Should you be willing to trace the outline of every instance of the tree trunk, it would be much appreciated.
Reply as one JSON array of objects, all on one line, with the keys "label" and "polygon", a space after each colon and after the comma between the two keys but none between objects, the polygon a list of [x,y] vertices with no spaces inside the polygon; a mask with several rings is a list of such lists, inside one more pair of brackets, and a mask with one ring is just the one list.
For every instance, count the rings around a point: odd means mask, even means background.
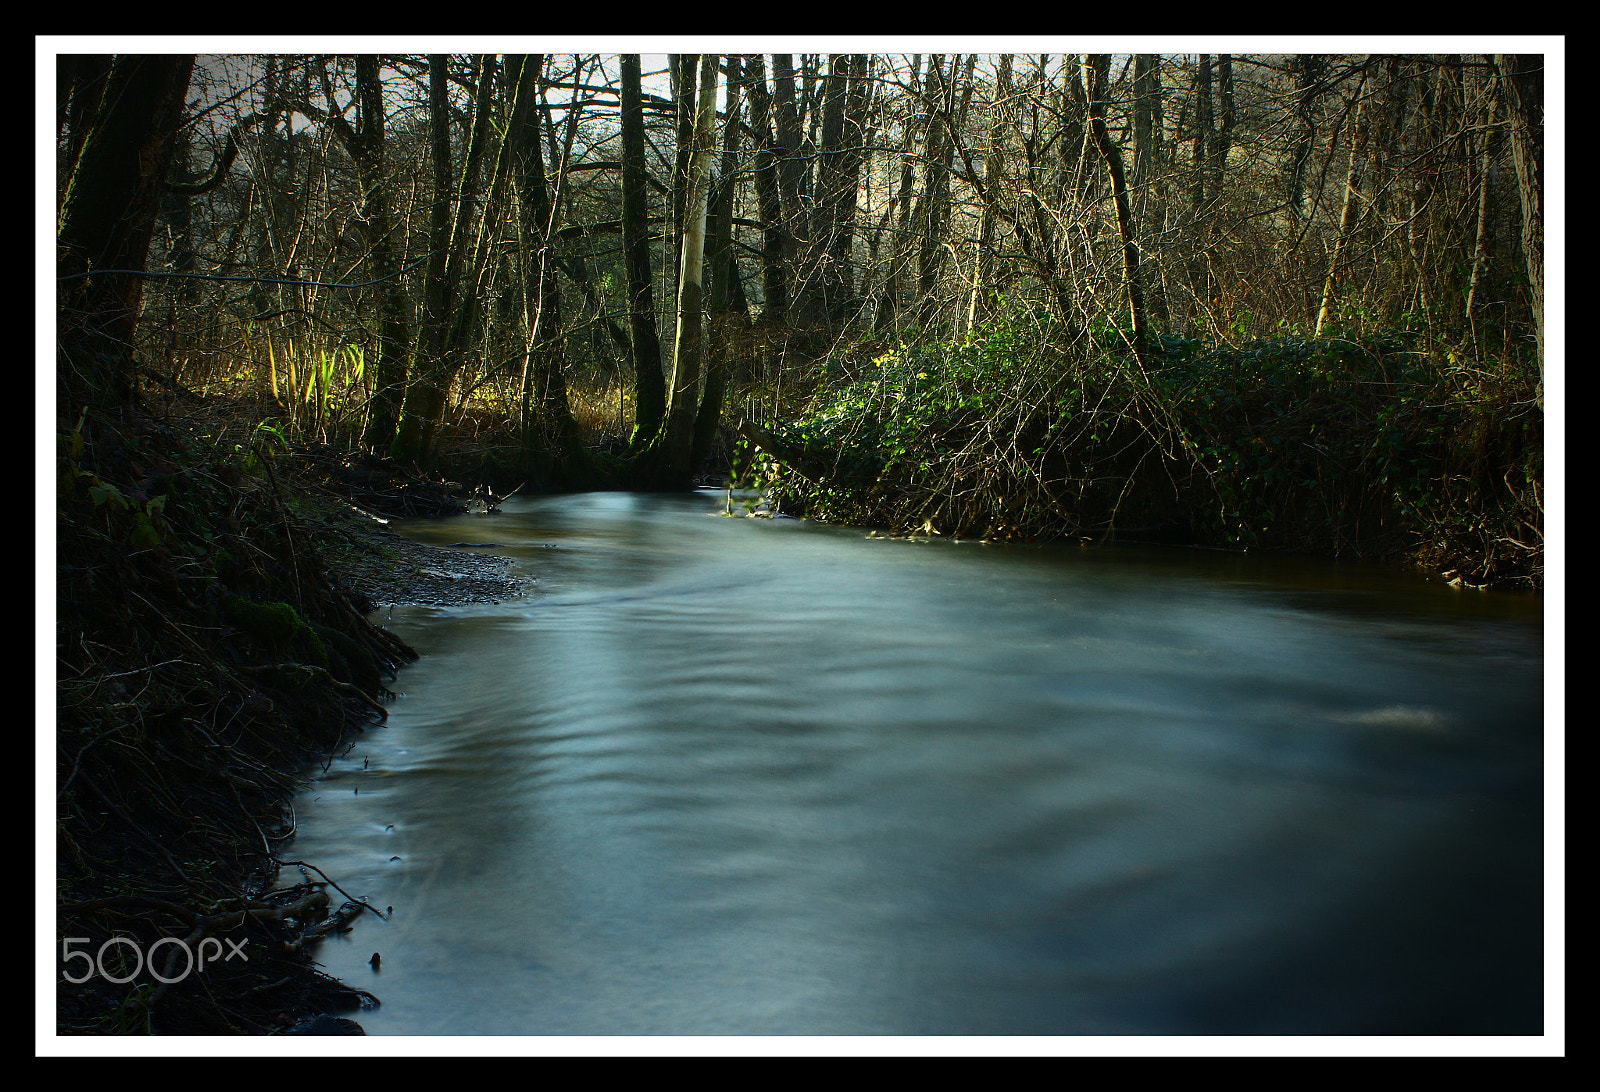
[{"label": "tree trunk", "polygon": [[1325,62],[1320,55],[1296,55],[1292,65],[1296,81],[1294,100],[1294,112],[1299,126],[1287,169],[1287,194],[1290,211],[1301,221],[1308,221],[1311,215],[1305,207],[1305,173],[1314,149],[1322,86],[1322,78]]},{"label": "tree trunk", "polygon": [[1087,119],[1088,109],[1079,63],[1071,63],[1075,55],[1068,55],[1063,64],[1056,133],[1058,152],[1055,211],[1039,207],[1035,220],[1038,238],[1054,243],[1046,258],[1052,264],[1051,291],[1063,324],[1080,335],[1087,327],[1079,318],[1098,274],[1092,241],[1100,235],[1101,197],[1098,185],[1099,174],[1090,158],[1096,152]]},{"label": "tree trunk", "polygon": [[1217,56],[1216,71],[1217,129],[1208,139],[1208,170],[1207,199],[1215,203],[1222,195],[1227,159],[1231,150],[1236,118],[1234,99],[1232,60],[1230,53]]},{"label": "tree trunk", "polygon": [[135,398],[134,334],[142,303],[142,272],[154,228],[160,191],[182,116],[194,58],[190,55],[126,55],[115,58],[96,89],[79,83],[74,94],[85,96],[68,109],[73,127],[68,142],[78,152],[64,183],[58,218],[58,407],[67,418],[89,405],[124,405]]},{"label": "tree trunk", "polygon": [[687,189],[677,310],[677,331],[666,424],[650,452],[650,485],[673,489],[688,488],[692,480],[691,453],[704,353],[703,286],[704,249],[711,162],[715,139],[717,54],[700,56],[700,84]]},{"label": "tree trunk", "polygon": [[1136,359],[1142,365],[1148,341],[1147,326],[1138,247],[1121,152],[1112,139],[1105,119],[1110,56],[1102,54],[1084,56],[1084,73],[1092,133],[1110,175],[1123,253],[1124,278],[1129,300],[1131,329],[1131,346]]},{"label": "tree trunk", "polygon": [[[1340,219],[1331,254],[1313,336],[1321,337],[1334,312],[1344,249],[1358,214],[1362,181],[1361,167],[1365,149],[1367,127],[1365,97],[1356,108],[1349,163]],[[1364,91],[1364,81],[1357,89],[1358,96]]]},{"label": "tree trunk", "polygon": [[676,230],[665,235],[665,247],[669,252],[667,290],[674,300],[677,296],[682,260],[683,231],[688,203],[688,182],[698,98],[697,94],[699,55],[669,55],[676,120],[675,160],[672,178],[673,220]]},{"label": "tree trunk", "polygon": [[555,213],[540,146],[539,89],[544,62],[543,55],[508,57],[508,71],[516,76],[515,108],[506,132],[512,171],[518,185],[524,265],[524,306],[530,314],[528,342],[525,347],[522,391],[525,453],[533,472],[549,479],[547,483],[570,488],[586,485],[593,478],[589,454],[583,444],[581,431],[571,411],[560,345],[560,302],[556,279],[557,267]]},{"label": "tree trunk", "polygon": [[450,215],[452,167],[447,75],[448,56],[429,56],[430,147],[433,170],[433,190],[429,222],[429,258],[425,268],[423,296],[423,326],[420,339],[420,356],[406,392],[401,419],[389,454],[404,464],[421,467],[429,460],[434,422],[442,416],[447,394],[441,384],[444,377],[446,344],[453,303],[453,285],[449,282]]},{"label": "tree trunk", "polygon": [[[984,172],[985,190],[1004,176],[1004,119],[1011,91],[1012,55],[1003,53],[997,62],[993,100],[990,105],[988,134]],[[995,231],[994,201],[990,199],[983,202],[973,264],[973,275],[966,318],[966,332],[970,336],[982,318],[982,301],[990,282],[993,263],[992,250]]]},{"label": "tree trunk", "polygon": [[766,86],[765,67],[761,54],[746,58],[742,71],[742,84],[750,102],[750,126],[755,146],[753,170],[763,238],[762,269],[763,303],[761,318],[763,325],[775,326],[787,321],[789,301],[787,260],[789,248],[784,222],[778,170],[778,147],[772,131],[771,98]]},{"label": "tree trunk", "polygon": [[841,142],[839,164],[830,201],[831,232],[829,250],[830,285],[833,296],[828,316],[836,328],[853,321],[860,306],[856,285],[853,245],[862,166],[865,158],[865,145],[872,57],[858,53],[849,74],[844,106],[845,128]]},{"label": "tree trunk", "polygon": [[1482,143],[1480,156],[1478,196],[1474,236],[1473,261],[1465,303],[1465,316],[1475,347],[1479,344],[1477,321],[1477,298],[1488,264],[1490,236],[1490,214],[1492,195],[1492,147],[1495,138],[1496,120],[1495,94],[1487,96],[1484,130],[1479,137]]},{"label": "tree trunk", "polygon": [[926,327],[934,323],[940,310],[937,288],[944,267],[945,251],[943,239],[949,204],[949,171],[953,161],[952,135],[956,96],[954,69],[957,59],[953,58],[948,69],[944,67],[944,56],[935,54],[930,59],[928,77],[928,110],[925,125],[926,162],[924,184],[913,218],[919,236],[916,287],[918,301],[917,316],[919,324]]},{"label": "tree trunk", "polygon": [[1544,287],[1542,183],[1544,121],[1544,65],[1542,55],[1502,55],[1494,57],[1508,120],[1507,126],[1517,178],[1522,211],[1522,248],[1529,285],[1530,302],[1540,375],[1537,398],[1542,410],[1545,335],[1544,326]]},{"label": "tree trunk", "polygon": [[359,54],[354,62],[359,116],[353,128],[339,112],[325,63],[321,72],[327,112],[308,110],[308,116],[322,120],[337,135],[355,164],[362,193],[362,216],[366,225],[366,270],[379,302],[380,326],[374,363],[374,390],[361,443],[368,451],[386,450],[394,439],[409,370],[410,336],[407,301],[395,247],[392,187],[385,161],[385,112],[380,74],[380,57]]},{"label": "tree trunk", "polygon": [[1213,75],[1211,55],[1201,54],[1199,58],[1195,95],[1195,114],[1191,200],[1193,208],[1197,210],[1205,204],[1208,195],[1206,185],[1208,178],[1211,159],[1210,149],[1212,138],[1212,93]]},{"label": "tree trunk", "polygon": [[711,198],[712,210],[706,245],[710,277],[705,307],[710,324],[705,339],[705,380],[696,416],[690,462],[692,474],[701,472],[714,442],[731,376],[729,355],[732,344],[744,344],[739,335],[749,331],[749,312],[740,288],[738,268],[732,245],[733,188],[738,156],[740,62],[737,56],[728,56],[728,88],[724,113],[724,138],[720,176]]},{"label": "tree trunk", "polygon": [[[1160,238],[1165,226],[1165,204],[1161,196],[1162,182],[1158,180],[1158,168],[1161,161],[1164,123],[1162,82],[1159,55],[1135,55],[1135,76],[1134,138],[1135,154],[1133,178],[1131,186],[1135,200],[1134,217],[1144,239]],[[1166,325],[1167,309],[1159,275],[1152,278],[1146,268],[1143,278],[1149,313],[1156,323]]]},{"label": "tree trunk", "polygon": [[371,235],[370,266],[376,279],[383,281],[376,289],[380,299],[380,331],[375,373],[375,391],[362,443],[370,451],[387,448],[397,427],[410,365],[411,338],[408,302],[402,280],[394,237],[393,195],[385,161],[385,113],[378,58],[372,54],[357,57],[356,68],[363,131],[361,164],[364,210]]},{"label": "tree trunk", "polygon": [[640,55],[632,54],[621,57],[621,180],[623,269],[628,312],[634,382],[635,425],[629,445],[636,452],[649,444],[659,429],[666,410],[665,382],[655,308],[650,242]]},{"label": "tree trunk", "polygon": [[[904,121],[901,149],[901,166],[898,191],[890,203],[897,220],[889,251],[888,266],[874,322],[874,331],[881,334],[888,331],[897,321],[902,309],[902,282],[908,258],[915,175],[915,137],[918,119],[908,113]],[[914,54],[909,87],[913,96],[919,93],[921,82],[921,54]]]},{"label": "tree trunk", "polygon": [[476,324],[479,306],[472,231],[479,194],[479,180],[490,133],[489,114],[495,66],[491,55],[478,55],[472,82],[474,107],[465,160],[458,183],[453,183],[448,90],[448,56],[430,56],[429,87],[431,120],[430,135],[435,191],[430,208],[430,255],[424,283],[424,315],[419,348],[391,455],[419,468],[430,464],[455,377],[465,361],[466,343]]},{"label": "tree trunk", "polygon": [[784,322],[788,322],[796,302],[804,290],[794,263],[802,259],[806,249],[807,163],[803,148],[804,138],[801,109],[798,103],[792,55],[775,53],[772,57],[773,80],[772,109],[777,158],[777,170],[786,258],[789,262],[787,282],[787,307],[782,316]]}]

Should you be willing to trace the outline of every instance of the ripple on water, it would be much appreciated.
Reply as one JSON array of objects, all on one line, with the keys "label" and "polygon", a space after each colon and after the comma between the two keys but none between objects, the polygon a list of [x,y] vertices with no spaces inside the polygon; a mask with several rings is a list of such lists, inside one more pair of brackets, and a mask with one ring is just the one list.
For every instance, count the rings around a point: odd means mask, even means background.
[{"label": "ripple on water", "polygon": [[692,497],[513,498],[494,527],[540,586],[527,599],[461,615],[397,609],[393,627],[423,652],[389,718],[303,804],[298,851],[397,911],[383,942],[382,982],[366,967],[373,925],[318,954],[335,973],[384,997],[369,1033],[698,1034],[1487,1034],[1536,1030],[1540,1020],[1542,639],[1536,610],[1470,606],[1420,588],[1232,558],[1224,569],[1187,555],[963,548],[937,543],[869,542],[842,528],[705,518]]}]

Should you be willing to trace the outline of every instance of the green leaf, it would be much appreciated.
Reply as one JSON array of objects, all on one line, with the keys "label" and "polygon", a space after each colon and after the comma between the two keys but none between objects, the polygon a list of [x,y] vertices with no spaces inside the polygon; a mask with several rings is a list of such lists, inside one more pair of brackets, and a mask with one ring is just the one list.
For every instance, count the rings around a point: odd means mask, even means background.
[{"label": "green leaf", "polygon": [[102,482],[97,479],[95,484],[90,486],[89,493],[92,503],[97,507],[108,503],[119,512],[127,509],[129,503],[117,487],[109,483]]}]

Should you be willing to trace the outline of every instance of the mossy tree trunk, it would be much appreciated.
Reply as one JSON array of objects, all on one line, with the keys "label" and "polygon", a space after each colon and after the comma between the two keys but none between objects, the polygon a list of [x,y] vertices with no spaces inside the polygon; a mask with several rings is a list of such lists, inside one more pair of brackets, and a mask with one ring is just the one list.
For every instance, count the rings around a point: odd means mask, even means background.
[{"label": "mossy tree trunk", "polygon": [[749,331],[749,314],[733,249],[734,180],[738,164],[738,139],[740,131],[740,58],[728,56],[728,88],[724,113],[722,160],[718,182],[711,197],[710,225],[706,242],[710,280],[705,304],[710,323],[705,342],[705,380],[696,417],[690,458],[691,472],[700,472],[711,450],[721,419],[722,408],[730,382],[730,345],[745,343],[740,335]]},{"label": "mossy tree trunk", "polygon": [[643,484],[651,488],[684,489],[692,485],[692,446],[701,385],[705,347],[703,274],[711,159],[715,136],[717,55],[701,55],[699,89],[682,233],[674,364],[668,388],[669,402],[665,426],[637,462]]}]

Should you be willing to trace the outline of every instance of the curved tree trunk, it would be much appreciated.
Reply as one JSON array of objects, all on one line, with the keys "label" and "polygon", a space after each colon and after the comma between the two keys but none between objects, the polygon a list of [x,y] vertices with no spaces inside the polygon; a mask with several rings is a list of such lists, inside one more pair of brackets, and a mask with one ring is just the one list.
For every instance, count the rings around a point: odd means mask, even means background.
[{"label": "curved tree trunk", "polygon": [[1084,72],[1092,133],[1110,175],[1123,253],[1124,278],[1129,300],[1133,352],[1142,365],[1148,341],[1147,323],[1136,235],[1121,152],[1112,139],[1105,118],[1110,55],[1085,55]]}]

